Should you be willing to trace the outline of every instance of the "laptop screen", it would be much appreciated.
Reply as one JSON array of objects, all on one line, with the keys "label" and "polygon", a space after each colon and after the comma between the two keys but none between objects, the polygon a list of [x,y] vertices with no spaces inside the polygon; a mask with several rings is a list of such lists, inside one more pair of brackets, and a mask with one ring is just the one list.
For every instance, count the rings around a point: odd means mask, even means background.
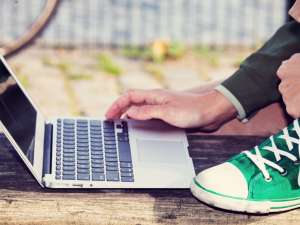
[{"label": "laptop screen", "polygon": [[24,153],[30,162],[33,164],[34,152],[34,144],[37,113],[35,109],[24,93],[20,88],[13,77],[8,70],[2,60],[0,62],[0,119],[15,141]]}]

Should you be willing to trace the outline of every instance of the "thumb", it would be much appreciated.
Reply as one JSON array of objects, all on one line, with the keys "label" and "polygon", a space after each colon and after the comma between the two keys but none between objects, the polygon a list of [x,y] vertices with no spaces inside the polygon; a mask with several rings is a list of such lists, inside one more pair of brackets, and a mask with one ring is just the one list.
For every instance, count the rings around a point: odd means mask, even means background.
[{"label": "thumb", "polygon": [[165,109],[165,106],[159,105],[144,105],[140,106],[132,106],[128,109],[126,113],[130,118],[138,120],[142,120],[159,119],[164,119],[161,117],[163,117]]}]

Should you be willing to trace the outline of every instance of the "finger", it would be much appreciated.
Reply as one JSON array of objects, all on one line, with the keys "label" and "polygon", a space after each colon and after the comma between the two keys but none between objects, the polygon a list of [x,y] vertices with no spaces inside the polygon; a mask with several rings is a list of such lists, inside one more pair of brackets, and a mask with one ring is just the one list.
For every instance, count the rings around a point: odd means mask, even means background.
[{"label": "finger", "polygon": [[161,104],[163,99],[161,94],[160,91],[156,90],[140,90],[136,89],[134,90],[130,90],[116,100],[108,110],[106,114],[106,118],[111,119],[120,118],[121,116],[127,109],[129,107],[132,105],[141,104]]},{"label": "finger", "polygon": [[130,118],[138,120],[145,120],[156,119],[160,119],[164,120],[166,118],[162,118],[164,117],[164,113],[166,110],[166,106],[160,105],[145,105],[141,106],[131,106],[126,113]]},{"label": "finger", "polygon": [[293,64],[289,64],[285,63],[286,64],[281,64],[281,65],[277,71],[277,76],[282,80],[286,78],[287,77],[299,77],[300,75],[300,66],[298,65]]},{"label": "finger", "polygon": [[300,12],[299,8],[300,10],[300,1],[295,1],[294,5],[292,7],[289,11],[289,15],[293,17],[297,22],[300,22],[300,15],[299,10]]}]

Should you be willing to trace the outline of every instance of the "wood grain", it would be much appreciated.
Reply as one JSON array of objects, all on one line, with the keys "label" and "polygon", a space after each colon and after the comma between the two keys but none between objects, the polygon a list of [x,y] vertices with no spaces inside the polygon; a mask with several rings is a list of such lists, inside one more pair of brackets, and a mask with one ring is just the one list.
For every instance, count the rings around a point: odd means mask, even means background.
[{"label": "wood grain", "polygon": [[[195,199],[188,190],[152,190],[148,189],[130,190],[58,190],[42,189],[27,170],[12,150],[5,145],[2,140],[0,147],[0,224],[18,224],[26,225],[37,224],[41,225],[74,224],[193,224],[262,224],[266,225],[277,224],[300,224],[300,214],[298,209],[285,213],[266,216],[246,215],[219,210],[206,205]],[[197,172],[226,160],[232,155],[253,146],[261,141],[261,137],[239,136],[207,136],[189,135],[190,153],[193,158]]]}]

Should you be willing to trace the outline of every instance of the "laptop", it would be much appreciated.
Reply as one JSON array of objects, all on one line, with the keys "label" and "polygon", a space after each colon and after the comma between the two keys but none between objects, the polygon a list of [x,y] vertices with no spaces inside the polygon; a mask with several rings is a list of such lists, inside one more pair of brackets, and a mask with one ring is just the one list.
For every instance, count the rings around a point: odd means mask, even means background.
[{"label": "laptop", "polygon": [[53,188],[189,188],[195,173],[193,163],[188,151],[188,142],[184,130],[173,127],[158,120],[148,121],[139,121],[124,119],[110,121],[99,118],[82,117],[59,117],[46,120],[26,92],[3,57],[0,59],[0,125],[2,131],[37,181],[42,187]]}]

